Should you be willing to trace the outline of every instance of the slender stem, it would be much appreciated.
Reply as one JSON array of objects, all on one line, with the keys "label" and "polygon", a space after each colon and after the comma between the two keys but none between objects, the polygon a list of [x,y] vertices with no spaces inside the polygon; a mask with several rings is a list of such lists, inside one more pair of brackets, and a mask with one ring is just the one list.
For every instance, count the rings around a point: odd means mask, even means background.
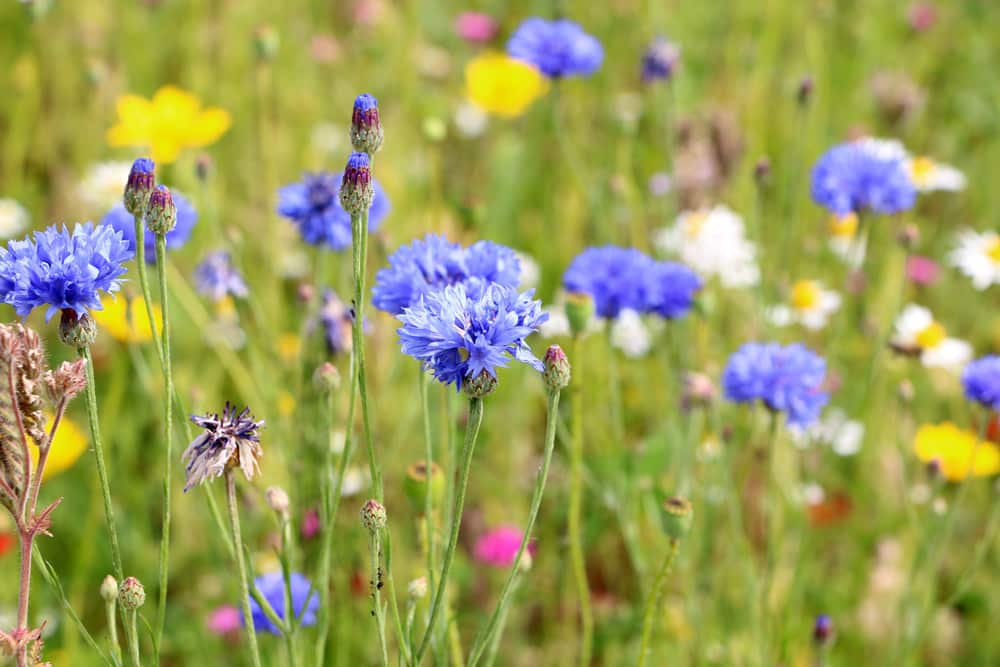
[{"label": "slender stem", "polygon": [[[21,530],[19,537],[20,541],[20,583],[18,600],[17,629],[26,632],[28,628],[28,607],[30,592],[31,562],[34,533],[26,527]],[[21,643],[17,651],[17,667],[29,667],[28,656],[28,643]]]},{"label": "slender stem", "polygon": [[371,531],[369,535],[369,544],[371,576],[370,588],[374,607],[373,611],[376,622],[377,634],[381,656],[381,664],[387,666],[389,664],[385,634],[384,621],[384,611],[381,600],[381,588],[383,584],[382,580],[380,562],[380,544],[379,531]]},{"label": "slender stem", "polygon": [[986,555],[993,545],[997,529],[1000,524],[1000,500],[994,499],[993,505],[983,538],[977,547],[970,567],[965,570],[954,590],[944,606],[949,607],[965,593],[974,576],[979,570]]},{"label": "slender stem", "polygon": [[105,603],[106,621],[108,626],[109,638],[112,654],[120,659],[120,648],[118,636],[116,613],[116,599],[113,598]]},{"label": "slender stem", "polygon": [[37,501],[43,474],[55,435],[63,417],[68,402],[65,396],[59,403],[56,410],[52,425],[49,431],[48,437],[44,445],[39,448],[39,455],[37,467],[33,480],[28,505],[29,514],[34,515],[37,505]]},{"label": "slender stem", "polygon": [[[536,481],[523,538],[511,567],[495,608],[486,626],[477,638],[470,650],[468,667],[475,667],[487,646],[491,646],[491,652],[495,651],[494,645],[499,643],[500,635],[515,586],[520,574],[522,557],[529,543],[534,524],[537,518],[546,483],[554,446],[558,414],[560,390],[548,392],[547,417],[543,459]],[[492,638],[496,635],[495,644]]]},{"label": "slender stem", "polygon": [[679,541],[675,538],[671,538],[669,544],[667,555],[653,585],[647,597],[644,609],[640,648],[636,667],[645,667],[649,644],[651,638],[654,618],[663,586],[671,569],[678,551]]},{"label": "slender stem", "polygon": [[427,626],[413,660],[413,665],[419,665],[427,648],[442,606],[451,565],[456,548],[473,454],[483,417],[483,398],[470,398],[468,418],[465,439],[461,456],[461,464],[451,520],[449,539],[444,552],[441,570],[433,599]]},{"label": "slender stem", "polygon": [[366,295],[365,285],[369,215],[367,209],[363,214],[352,216],[354,275],[354,318],[352,330],[352,345],[361,406],[363,429],[368,454],[370,474],[373,485],[375,499],[382,503],[383,498],[382,481],[375,454],[370,422],[365,359],[363,326]]},{"label": "slender stem", "polygon": [[382,536],[385,556],[384,579],[386,584],[390,610],[392,615],[400,654],[400,659],[403,664],[409,665],[411,661],[412,648],[408,632],[404,631],[403,623],[399,612],[393,575],[391,532],[387,528]]},{"label": "slender stem", "polygon": [[[166,273],[166,252],[165,233],[156,233],[155,247],[162,316],[162,342],[161,357],[165,395],[164,400],[164,423],[165,455],[163,493],[163,509],[161,539],[159,559],[159,588],[157,622],[155,639],[156,661],[159,662],[159,653],[165,623],[167,595],[169,578],[169,556],[171,517],[171,485],[173,465],[172,436],[172,414],[174,391],[171,357],[171,336]],[[150,319],[151,328],[155,330],[155,323]],[[139,257],[140,266],[144,263]]]},{"label": "slender stem", "polygon": [[424,509],[426,549],[427,584],[430,589],[434,589],[435,537],[433,511],[432,486],[433,446],[428,400],[427,379],[423,366],[421,363],[418,367],[418,384],[422,413],[425,447],[425,460],[424,467],[427,484],[425,490]]},{"label": "slender stem", "polygon": [[137,615],[137,610],[132,610],[127,613],[127,625],[126,630],[128,637],[128,641],[132,663],[137,667],[141,666],[141,660],[139,650]]},{"label": "slender stem", "polygon": [[261,662],[254,623],[250,605],[250,584],[243,550],[235,485],[235,481],[232,470],[228,470],[225,474],[229,517],[231,526],[236,563],[238,570],[240,587],[241,605],[245,621],[247,639],[250,652],[251,662],[254,667],[261,667]]},{"label": "slender stem", "polygon": [[[150,284],[146,265],[145,246],[145,224],[142,216],[134,216],[134,220],[136,244],[136,253],[135,260],[146,313],[150,327],[152,337],[158,358],[162,365],[164,361],[164,353],[159,334],[156,328]],[[162,258],[158,258],[158,271],[163,263]],[[166,316],[164,311],[164,320]]]},{"label": "slender stem", "polygon": [[[485,663],[486,667],[492,667],[496,659],[508,616],[509,607],[505,606],[502,611],[498,620],[496,630],[493,634],[492,638],[489,642],[489,648],[485,657]],[[521,580],[521,574],[518,570],[514,584],[514,589],[516,589]]]},{"label": "slender stem", "polygon": [[581,521],[583,474],[583,412],[584,362],[581,350],[581,339],[578,335],[573,342],[574,379],[576,386],[573,396],[573,430],[570,453],[570,480],[568,518],[568,531],[571,566],[577,592],[581,625],[579,655],[578,663],[583,667],[589,667],[592,649],[593,620],[590,595],[583,549],[581,530]]}]

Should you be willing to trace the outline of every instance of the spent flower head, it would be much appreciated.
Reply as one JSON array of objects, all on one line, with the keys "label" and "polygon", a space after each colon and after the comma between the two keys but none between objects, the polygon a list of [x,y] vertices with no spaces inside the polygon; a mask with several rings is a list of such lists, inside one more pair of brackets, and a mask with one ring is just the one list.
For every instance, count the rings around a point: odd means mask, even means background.
[{"label": "spent flower head", "polygon": [[265,421],[255,421],[248,407],[237,413],[235,406],[227,402],[222,413],[210,413],[203,416],[192,416],[190,420],[204,431],[188,446],[181,458],[186,462],[186,477],[185,492],[196,485],[221,476],[229,470],[238,467],[242,470],[247,480],[252,480],[259,472],[259,459],[264,455],[259,439],[259,431]]}]

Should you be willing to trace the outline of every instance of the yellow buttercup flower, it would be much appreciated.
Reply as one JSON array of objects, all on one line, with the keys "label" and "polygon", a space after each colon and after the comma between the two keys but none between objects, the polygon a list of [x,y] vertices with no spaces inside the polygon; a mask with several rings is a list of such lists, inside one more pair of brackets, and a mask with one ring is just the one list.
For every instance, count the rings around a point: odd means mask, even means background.
[{"label": "yellow buttercup flower", "polygon": [[937,461],[944,478],[953,481],[965,480],[970,474],[975,477],[989,476],[1000,472],[1000,448],[992,442],[982,441],[977,444],[978,437],[970,431],[961,429],[952,422],[944,422],[940,424],[924,424],[917,432],[914,444],[915,453],[920,460],[926,463]]},{"label": "yellow buttercup flower", "polygon": [[[104,309],[91,311],[91,314],[98,326],[104,329],[115,339],[124,343],[140,343],[147,342],[152,339],[152,332],[146,310],[144,299],[140,296],[130,299],[122,297],[114,298],[105,295],[101,302]],[[153,314],[158,334],[162,329],[162,314],[158,305],[153,305]]]},{"label": "yellow buttercup flower", "polygon": [[531,103],[546,92],[548,88],[548,82],[538,69],[529,64],[499,53],[488,52],[478,56],[468,63],[465,70],[466,86],[469,99],[483,110],[489,113],[505,117],[515,117],[521,115]]},{"label": "yellow buttercup flower", "polygon": [[168,84],[160,88],[150,100],[131,93],[118,98],[116,106],[119,121],[107,131],[107,141],[112,146],[139,146],[148,149],[153,160],[158,163],[165,164],[175,162],[184,148],[202,147],[215,143],[231,126],[231,115],[223,109],[215,107],[202,108],[201,102],[195,95]]},{"label": "yellow buttercup flower", "polygon": [[[72,467],[87,448],[88,440],[81,429],[65,415],[61,421],[50,450],[42,477],[43,482]],[[37,466],[38,460],[38,448],[32,445],[30,449],[33,465]],[[47,433],[51,429],[53,418],[49,416],[45,427]]]}]

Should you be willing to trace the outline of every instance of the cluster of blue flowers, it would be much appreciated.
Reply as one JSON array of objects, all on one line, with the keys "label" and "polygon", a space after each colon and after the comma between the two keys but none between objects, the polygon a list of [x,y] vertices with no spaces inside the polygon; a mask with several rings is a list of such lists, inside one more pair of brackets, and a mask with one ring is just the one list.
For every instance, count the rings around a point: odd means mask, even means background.
[{"label": "cluster of blue flowers", "polygon": [[[341,204],[339,194],[343,178],[343,172],[333,173],[324,172],[315,174],[306,174],[302,181],[282,187],[278,192],[279,202],[277,211],[296,225],[304,241],[313,245],[324,246],[337,252],[349,248],[352,242],[351,217]],[[377,232],[382,222],[389,213],[391,206],[388,198],[378,181],[373,179],[374,197],[369,213],[369,233]]]},{"label": "cluster of blue flowers", "polygon": [[701,278],[689,268],[679,263],[657,261],[637,249],[614,246],[588,248],[574,259],[563,276],[563,286],[568,292],[589,294],[593,299],[597,316],[608,319],[616,318],[622,310],[629,309],[641,313],[653,313],[668,319],[673,319],[683,316],[691,309],[696,295],[703,285]]},{"label": "cluster of blue flowers", "polygon": [[196,287],[199,292],[217,302],[229,295],[242,298],[248,297],[249,290],[241,273],[233,264],[229,253],[225,251],[215,251],[207,255],[195,269],[194,276]]},{"label": "cluster of blue flowers", "polygon": [[603,48],[598,40],[584,31],[579,24],[567,19],[550,20],[534,17],[524,21],[511,36],[507,45],[507,52],[512,57],[532,64],[548,77],[559,78],[570,76],[587,76],[597,71],[603,62]]},{"label": "cluster of blue flowers", "polygon": [[66,227],[53,226],[43,231],[35,232],[33,238],[11,241],[6,248],[0,248],[0,301],[12,305],[19,316],[26,316],[37,307],[47,304],[46,320],[50,319],[57,311],[70,310],[81,316],[92,310],[101,310],[100,292],[113,293],[119,289],[120,278],[126,271],[123,264],[134,256],[121,232],[109,226],[86,223],[76,225],[71,233]]},{"label": "cluster of blue flowers", "polygon": [[962,381],[966,396],[970,400],[978,403],[991,410],[1000,411],[1000,355],[987,355],[968,364],[963,372]]},{"label": "cluster of blue flowers", "polygon": [[[198,214],[187,198],[175,191],[171,191],[172,199],[176,207],[176,226],[165,235],[166,248],[170,250],[180,248],[189,240],[198,219]],[[129,250],[134,253],[136,243],[134,221],[134,216],[126,210],[124,203],[119,202],[102,217],[101,224],[109,225],[119,232],[128,243]],[[144,236],[144,256],[147,263],[155,263],[155,235],[147,232]]]},{"label": "cluster of blue flowers", "polygon": [[449,285],[476,280],[517,288],[520,282],[521,267],[517,256],[510,248],[488,241],[479,241],[465,249],[439,235],[429,234],[424,238],[415,240],[399,248],[389,259],[389,267],[379,270],[373,290],[373,303],[378,309],[397,316],[425,295]]},{"label": "cluster of blue flowers", "polygon": [[[320,594],[305,576],[293,571],[289,577],[289,584],[292,610],[294,610],[293,619],[298,621],[303,628],[316,625],[320,602]],[[290,620],[286,614],[285,603],[285,582],[281,571],[261,575],[255,578],[254,584],[280,619],[286,623]],[[268,617],[255,599],[251,595],[250,604],[253,626],[256,631],[279,635],[282,631]],[[247,619],[242,619],[245,625]]]},{"label": "cluster of blue flowers", "polygon": [[826,361],[802,344],[780,345],[776,343],[746,343],[730,357],[723,372],[722,381],[726,396],[729,400],[740,403],[751,403],[759,400],[773,411],[786,413],[789,424],[806,428],[817,419],[828,400],[828,395],[823,388],[826,372]]},{"label": "cluster of blue flowers", "polygon": [[815,202],[836,214],[859,213],[868,210],[880,214],[893,214],[913,208],[916,198],[916,191],[905,169],[902,159],[898,156],[882,154],[864,142],[850,142],[833,147],[820,158],[812,172],[811,194]]},{"label": "cluster of blue flowers", "polygon": [[522,294],[514,288],[499,284],[473,281],[452,285],[425,295],[414,305],[398,316],[403,325],[398,331],[403,352],[423,362],[439,381],[461,388],[463,383],[484,374],[496,378],[496,368],[506,367],[511,356],[541,372],[545,369],[525,342],[525,338],[540,327],[549,317],[541,311],[541,302],[532,299],[533,290]]}]

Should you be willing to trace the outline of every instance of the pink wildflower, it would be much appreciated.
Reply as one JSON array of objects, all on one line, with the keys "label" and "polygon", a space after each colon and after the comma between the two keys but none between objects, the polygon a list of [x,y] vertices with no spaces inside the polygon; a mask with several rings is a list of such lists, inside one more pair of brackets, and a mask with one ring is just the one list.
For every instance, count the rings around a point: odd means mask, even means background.
[{"label": "pink wildflower", "polygon": [[463,12],[456,18],[456,30],[460,37],[471,43],[480,44],[488,42],[494,38],[498,29],[497,21],[487,14],[478,12]]},{"label": "pink wildflower", "polygon": [[937,262],[927,257],[913,255],[909,257],[906,264],[906,274],[909,280],[918,285],[925,286],[932,284],[938,279],[940,272],[940,267]]},{"label": "pink wildflower", "polygon": [[[522,532],[516,526],[504,525],[489,531],[480,537],[475,544],[474,555],[477,561],[484,564],[499,567],[508,567],[513,564],[522,539]],[[534,544],[529,544],[527,550],[528,555],[534,555],[535,549]]]}]

